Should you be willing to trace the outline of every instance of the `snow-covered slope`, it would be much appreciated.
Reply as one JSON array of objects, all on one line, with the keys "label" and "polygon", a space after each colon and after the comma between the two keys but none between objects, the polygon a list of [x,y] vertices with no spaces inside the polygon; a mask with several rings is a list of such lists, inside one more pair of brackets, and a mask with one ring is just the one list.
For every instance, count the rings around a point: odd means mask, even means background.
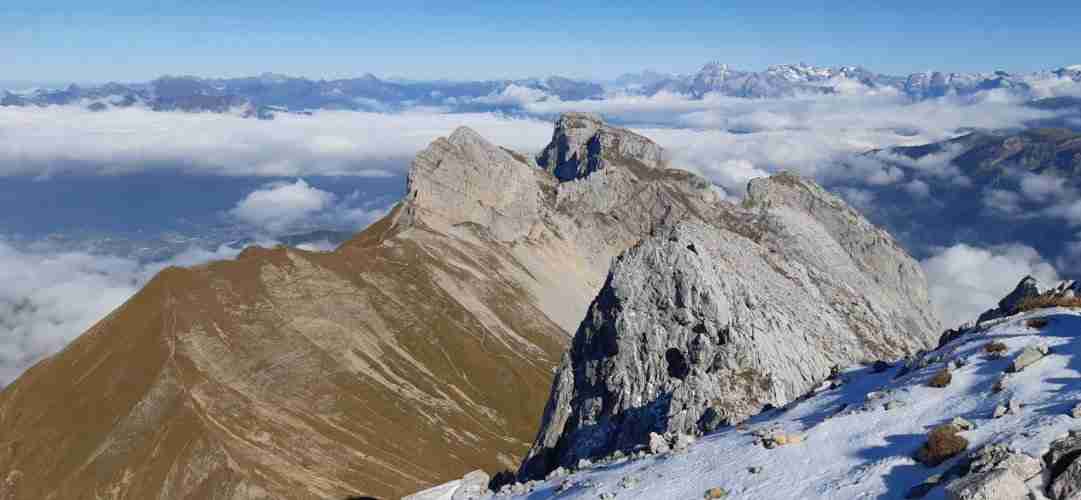
[{"label": "snow-covered slope", "polygon": [[[558,478],[559,470],[545,482],[514,486],[518,498],[618,498],[701,499],[711,488],[723,488],[729,498],[754,499],[868,498],[883,499],[906,498],[912,488],[954,468],[964,455],[987,444],[1002,443],[1038,459],[1045,453],[1050,443],[1081,423],[1069,415],[1081,397],[1081,312],[1058,308],[1041,310],[998,320],[991,326],[969,332],[934,351],[887,368],[859,367],[843,372],[840,385],[827,387],[809,398],[760,415],[743,425],[707,435],[683,451],[620,459],[586,467]],[[957,417],[969,420],[976,428],[959,433],[969,441],[967,451],[932,468],[913,459],[931,429]],[[1014,359],[1028,346],[1047,345],[1051,353],[1017,373],[1007,373]],[[802,442],[766,449],[761,437],[781,434],[802,436]],[[951,383],[942,389],[928,386],[929,380],[949,364],[953,366]],[[1007,407],[1011,398],[1020,404],[1020,410],[993,419],[997,406]],[[1004,343],[1008,350],[998,358],[984,349],[992,341]],[[922,498],[946,498],[946,479]],[[1026,481],[1033,492],[1041,491],[1042,476]],[[1035,317],[1049,321],[1041,328],[1028,326]],[[1002,391],[993,390],[1000,379]]]}]

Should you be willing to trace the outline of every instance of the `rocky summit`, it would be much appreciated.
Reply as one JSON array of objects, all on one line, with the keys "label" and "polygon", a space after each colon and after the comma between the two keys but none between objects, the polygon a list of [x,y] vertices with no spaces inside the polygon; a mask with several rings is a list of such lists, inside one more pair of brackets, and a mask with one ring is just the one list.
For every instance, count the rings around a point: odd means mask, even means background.
[{"label": "rocky summit", "polygon": [[566,113],[558,122],[553,140],[538,157],[537,161],[540,166],[562,181],[572,180],[586,177],[596,171],[604,169],[607,164],[640,164],[648,168],[658,168],[664,165],[663,151],[660,147],[648,139],[632,132],[605,124],[598,116],[585,113]]},{"label": "rocky summit", "polygon": [[657,437],[700,433],[704,427],[738,423],[770,406],[780,407],[811,391],[840,366],[901,357],[936,344],[939,325],[930,308],[923,271],[886,232],[871,225],[844,202],[812,183],[789,173],[751,181],[743,206],[723,206],[699,219],[689,218],[655,233],[620,256],[579,327],[556,375],[538,436],[518,475],[523,479],[543,478],[556,467],[572,468],[581,460],[647,449]]},{"label": "rocky summit", "polygon": [[659,227],[724,210],[707,180],[659,163],[660,148],[639,135],[598,122],[590,135],[578,135],[579,114],[560,118],[548,150],[574,144],[577,161],[600,167],[565,180],[540,167],[535,159],[491,144],[465,127],[435,141],[412,162],[406,197],[385,217],[331,252],[249,248],[236,259],[192,268],[166,268],[130,300],[55,355],[39,363],[0,392],[0,499],[116,498],[211,499],[395,497],[463,476],[479,467],[491,471],[515,467],[528,450],[558,361],[605,279],[612,259]]}]

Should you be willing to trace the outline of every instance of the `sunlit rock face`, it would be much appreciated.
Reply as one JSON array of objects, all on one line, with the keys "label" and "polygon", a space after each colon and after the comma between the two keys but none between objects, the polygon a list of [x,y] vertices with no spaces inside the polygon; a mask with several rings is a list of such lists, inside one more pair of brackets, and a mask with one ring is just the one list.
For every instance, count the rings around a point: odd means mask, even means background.
[{"label": "sunlit rock face", "polygon": [[926,281],[918,264],[886,233],[870,224],[843,202],[811,182],[787,174],[751,181],[743,207],[726,207],[701,220],[686,220],[657,232],[620,256],[589,310],[560,366],[537,439],[519,474],[524,478],[544,477],[551,469],[648,444],[650,434],[696,433],[707,410],[730,423],[740,422],[768,405],[781,406],[808,392],[830,375],[831,368],[866,361],[897,358],[934,344],[940,327],[928,301]]}]

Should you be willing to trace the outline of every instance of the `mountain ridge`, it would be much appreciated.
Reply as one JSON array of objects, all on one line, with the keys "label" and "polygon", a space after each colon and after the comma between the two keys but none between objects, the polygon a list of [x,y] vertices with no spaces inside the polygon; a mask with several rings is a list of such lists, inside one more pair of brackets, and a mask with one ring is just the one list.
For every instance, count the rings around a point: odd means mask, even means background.
[{"label": "mountain ridge", "polygon": [[[615,163],[582,179],[561,183],[524,156],[493,145],[466,128],[418,153],[407,195],[389,214],[330,253],[248,247],[235,259],[189,268],[167,268],[125,304],[58,353],[34,366],[0,393],[0,478],[0,498],[264,498],[342,498],[352,495],[397,496],[452,478],[480,465],[493,470],[514,467],[528,446],[552,373],[572,329],[601,283],[610,258],[670,217],[692,210],[705,213],[718,200],[709,183],[691,173],[663,170],[648,172]],[[519,181],[520,193],[502,198],[499,179]]]},{"label": "mountain ridge", "polygon": [[354,78],[319,80],[266,73],[252,77],[228,78],[204,78],[188,76],[163,76],[146,83],[111,83],[85,87],[72,84],[64,89],[41,89],[20,93],[5,91],[0,96],[0,106],[30,106],[77,105],[93,111],[134,107],[166,111],[229,113],[248,118],[271,119],[280,112],[305,114],[315,110],[395,111],[417,106],[442,106],[458,111],[521,111],[519,90],[537,94],[539,99],[568,101],[597,100],[616,94],[654,96],[660,93],[675,93],[699,100],[708,95],[758,99],[766,99],[843,93],[845,83],[856,83],[873,90],[887,90],[915,101],[952,96],[968,96],[995,89],[1029,99],[1042,98],[1033,91],[1044,83],[1066,82],[1081,83],[1081,66],[1069,66],[1030,73],[989,72],[963,73],[931,71],[900,75],[879,74],[859,66],[820,67],[802,63],[774,65],[760,71],[739,70],[718,62],[707,63],[694,73],[677,75],[645,72],[639,77],[625,76],[607,84],[556,76],[510,80],[446,81],[399,81],[380,78],[370,73]]}]

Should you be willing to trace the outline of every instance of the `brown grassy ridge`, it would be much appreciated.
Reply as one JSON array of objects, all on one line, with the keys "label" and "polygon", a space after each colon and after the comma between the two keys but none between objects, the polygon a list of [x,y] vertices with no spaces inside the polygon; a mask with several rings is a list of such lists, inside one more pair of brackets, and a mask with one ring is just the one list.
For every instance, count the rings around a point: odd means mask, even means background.
[{"label": "brown grassy ridge", "polygon": [[1081,308],[1081,297],[1058,297],[1049,295],[1045,296],[1032,297],[1024,299],[1018,304],[1016,312],[1024,312],[1039,309],[1055,307],[1066,307]]}]

